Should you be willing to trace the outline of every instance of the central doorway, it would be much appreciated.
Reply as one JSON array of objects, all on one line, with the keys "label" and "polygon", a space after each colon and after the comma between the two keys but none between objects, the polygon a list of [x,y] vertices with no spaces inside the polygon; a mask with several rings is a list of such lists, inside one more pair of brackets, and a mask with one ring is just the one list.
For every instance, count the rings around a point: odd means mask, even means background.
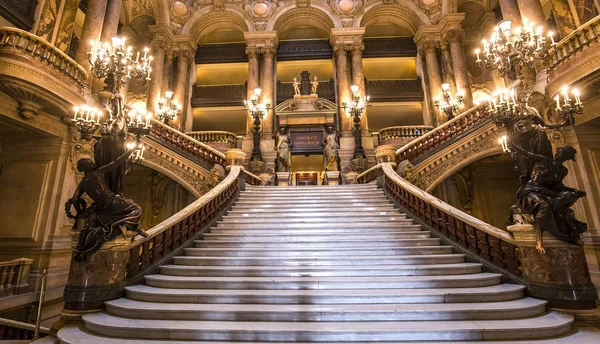
[{"label": "central doorway", "polygon": [[323,179],[323,154],[311,153],[313,154],[292,154],[292,185],[301,186],[318,185],[322,185]]}]

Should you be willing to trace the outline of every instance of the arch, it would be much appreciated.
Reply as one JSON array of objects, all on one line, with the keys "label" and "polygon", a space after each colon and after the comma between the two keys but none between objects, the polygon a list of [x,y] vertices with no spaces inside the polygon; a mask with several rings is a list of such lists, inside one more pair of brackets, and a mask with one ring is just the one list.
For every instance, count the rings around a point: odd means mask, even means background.
[{"label": "arch", "polygon": [[151,16],[146,14],[147,15],[140,15],[136,17],[130,22],[128,26],[133,32],[136,35],[135,39],[138,44],[148,44],[151,42],[153,34],[149,31],[149,26],[157,24],[155,18]]},{"label": "arch", "polygon": [[192,16],[186,23],[182,29],[181,35],[190,35],[199,43],[209,34],[219,29],[233,29],[243,32],[250,31],[254,31],[254,27],[252,23],[248,18],[245,13],[238,9],[227,5],[224,11],[219,13],[212,12],[212,7],[205,7],[195,12]]},{"label": "arch", "polygon": [[269,21],[266,30],[269,31],[284,31],[294,26],[298,23],[312,26],[329,31],[332,28],[341,28],[342,24],[339,18],[335,15],[333,13],[330,8],[320,3],[311,3],[309,7],[303,8],[296,7],[296,3],[292,2],[278,8],[277,9]]},{"label": "arch", "polygon": [[154,12],[157,23],[158,24],[170,25],[170,16],[169,3],[168,1],[160,0],[151,0],[152,4],[153,4]]},{"label": "arch", "polygon": [[405,0],[399,0],[396,4],[390,5],[384,5],[382,1],[378,0],[371,3],[361,8],[357,14],[353,26],[356,27],[365,27],[371,24],[378,23],[393,23],[400,27],[409,29],[414,36],[420,25],[430,25],[432,24],[428,16],[414,4]]},{"label": "arch", "polygon": [[152,162],[146,159],[142,159],[140,163],[144,166],[157,171],[167,176],[182,186],[192,194],[198,198],[202,196],[195,188],[184,179],[174,173],[170,170]]}]

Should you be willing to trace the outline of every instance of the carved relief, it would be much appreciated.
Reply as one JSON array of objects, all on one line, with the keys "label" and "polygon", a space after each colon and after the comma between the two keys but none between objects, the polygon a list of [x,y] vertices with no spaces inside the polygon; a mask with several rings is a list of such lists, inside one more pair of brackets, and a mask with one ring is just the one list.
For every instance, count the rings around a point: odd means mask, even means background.
[{"label": "carved relief", "polygon": [[279,2],[272,0],[250,0],[245,3],[244,9],[253,20],[256,31],[264,31],[270,18],[279,4]]},{"label": "carved relief", "polygon": [[192,12],[189,8],[187,4],[181,1],[174,1],[170,7],[170,17],[171,19],[170,24],[172,29],[175,34],[179,34],[181,31],[185,23],[190,17]]},{"label": "carved relief", "polygon": [[322,0],[323,3],[329,5],[337,16],[339,17],[342,23],[343,27],[352,27],[356,13],[357,13],[362,5],[362,1],[358,0]]},{"label": "carved relief", "polygon": [[132,16],[130,17],[134,18],[140,15],[152,15],[154,12],[151,1],[149,0],[133,0],[132,7]]}]

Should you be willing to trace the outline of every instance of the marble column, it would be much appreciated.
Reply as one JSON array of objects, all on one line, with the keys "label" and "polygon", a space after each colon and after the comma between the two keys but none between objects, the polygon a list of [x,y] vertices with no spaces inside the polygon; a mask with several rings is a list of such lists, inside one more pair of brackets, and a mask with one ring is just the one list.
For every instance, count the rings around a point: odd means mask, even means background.
[{"label": "marble column", "polygon": [[[438,43],[430,41],[422,44],[421,51],[420,53],[425,56],[425,60],[431,95],[431,104],[433,104],[433,99],[441,95],[441,91],[442,78],[439,63],[437,57],[437,52],[436,52]],[[436,125],[439,125],[445,121],[445,119],[437,108],[432,107],[435,114]]]},{"label": "marble column", "polygon": [[518,5],[517,0],[500,0],[499,2],[503,18],[506,20],[510,20],[514,25],[516,27],[521,25],[521,13]]},{"label": "marble column", "polygon": [[518,6],[522,20],[526,19],[531,22],[532,21],[535,23],[536,27],[541,25],[545,30],[547,26],[546,19],[540,0],[517,0]]},{"label": "marble column", "polygon": [[340,117],[341,126],[341,130],[345,132],[350,132],[352,129],[352,122],[349,118],[349,114],[342,108],[342,104],[351,100],[350,77],[348,70],[348,46],[341,44],[334,46],[334,50],[336,66],[336,79],[338,91],[338,104],[340,111],[341,119]]},{"label": "marble column", "polygon": [[90,41],[98,41],[100,36],[104,20],[107,4],[107,0],[88,0],[87,12],[83,26],[81,35],[75,57],[75,61],[85,68],[85,70],[89,72],[90,66],[87,53],[90,51]]},{"label": "marble column", "polygon": [[174,55],[177,61],[174,79],[173,96],[173,100],[181,109],[180,115],[176,122],[177,126],[181,131],[186,125],[186,119],[185,115],[187,111],[187,100],[191,95],[191,89],[188,88],[188,75],[189,67],[194,55],[191,50],[184,49],[174,52]]},{"label": "marble column", "polygon": [[449,44],[452,59],[457,91],[463,93],[464,97],[464,111],[472,107],[473,107],[473,99],[469,79],[467,64],[462,42],[462,37],[463,33],[462,29],[455,28],[448,31],[446,34]]},{"label": "marble column", "polygon": [[161,95],[163,79],[164,66],[167,48],[165,42],[161,40],[154,40],[151,45],[153,60],[151,64],[152,70],[147,99],[146,110],[153,113],[156,113],[156,109]]},{"label": "marble column", "polygon": [[[360,98],[364,100],[366,97],[365,84],[363,68],[362,55],[364,48],[364,44],[355,44],[350,47],[351,56],[352,85],[359,85],[359,92]],[[364,109],[361,119],[361,130],[364,132],[368,132],[367,108]]]},{"label": "marble column", "polygon": [[[246,53],[248,57],[248,69],[247,92],[247,100],[251,99],[254,94],[254,89],[260,86],[259,81],[259,49],[255,48],[247,48]],[[251,114],[247,110],[246,131],[246,135],[252,136],[253,128],[253,120]]]},{"label": "marble column", "polygon": [[122,6],[122,0],[108,0],[108,5],[107,3],[101,35],[101,41],[106,42],[110,41],[112,36],[117,34],[119,22],[120,15]]},{"label": "marble column", "polygon": [[274,90],[274,61],[276,50],[276,48],[264,48],[261,49],[263,56],[260,75],[260,86],[262,90],[260,102],[263,103],[269,103],[271,107],[267,114],[262,120],[263,136],[270,138],[273,132],[273,110],[275,103],[273,94]]},{"label": "marble column", "polygon": [[452,93],[456,95],[457,91],[456,84],[454,74],[454,69],[452,63],[452,59],[450,51],[449,44],[445,43],[440,46],[442,55],[442,66],[441,64],[442,76],[443,82],[450,84],[451,88],[450,88]]}]

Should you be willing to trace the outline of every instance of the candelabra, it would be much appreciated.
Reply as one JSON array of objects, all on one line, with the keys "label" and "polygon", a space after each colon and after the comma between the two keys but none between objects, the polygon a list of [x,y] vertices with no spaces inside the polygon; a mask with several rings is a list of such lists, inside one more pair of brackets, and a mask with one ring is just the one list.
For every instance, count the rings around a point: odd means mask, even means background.
[{"label": "candelabra", "polygon": [[[535,59],[545,59],[548,55],[548,51],[545,46],[546,41],[543,35],[541,26],[536,29],[534,23],[523,19],[524,26],[521,28],[512,29],[512,25],[511,21],[506,20],[499,23],[492,34],[490,40],[483,40],[483,52],[479,49],[475,51],[477,58],[476,62],[482,69],[497,70],[504,76],[510,75],[514,80],[519,73],[516,68],[527,67],[533,69]],[[555,43],[550,32],[553,46]],[[481,57],[480,53],[483,53],[483,60]]]},{"label": "candelabra", "polygon": [[342,108],[346,111],[351,115],[353,119],[354,129],[355,147],[353,159],[361,158],[366,159],[366,157],[362,143],[361,128],[360,121],[361,123],[361,117],[364,110],[368,104],[369,99],[368,95],[364,101],[360,100],[359,87],[356,85],[352,85],[351,88],[353,95],[353,99],[349,102],[346,101],[342,103]]},{"label": "candelabra", "polygon": [[100,125],[100,119],[102,115],[102,111],[96,108],[92,107],[84,106],[74,108],[74,117],[72,118],[72,122],[75,127],[80,133],[82,139],[86,140],[90,140]]},{"label": "candelabra", "polygon": [[164,122],[162,123],[168,124],[170,120],[175,120],[180,113],[181,107],[177,103],[173,101],[173,91],[165,91],[165,99],[160,99],[158,103],[159,108],[157,112],[158,117]]},{"label": "candelabra", "polygon": [[[580,98],[580,94],[577,89],[573,89],[572,92],[574,99],[569,97],[569,88],[563,85],[562,92],[556,95],[554,98],[556,105],[554,109],[554,114],[556,118],[562,121],[567,121],[573,125],[574,125],[574,120],[573,116],[576,114],[583,114],[583,105]],[[563,98],[563,102],[561,102],[560,95],[562,94]]]},{"label": "candelabra", "polygon": [[434,104],[438,109],[446,114],[450,121],[458,111],[464,102],[464,98],[463,94],[459,92],[454,98],[450,92],[450,83],[445,83],[440,86],[442,86],[443,96],[443,101],[438,98],[434,98]]},{"label": "candelabra", "polygon": [[265,103],[259,104],[259,97],[261,93],[261,88],[255,88],[254,93],[251,97],[249,101],[244,100],[244,102],[246,109],[251,115],[253,119],[254,130],[253,133],[253,149],[251,159],[252,160],[262,161],[262,153],[260,147],[260,128],[261,120],[266,114],[270,108],[270,103]]},{"label": "candelabra", "polygon": [[491,98],[488,99],[489,111],[491,112],[492,118],[496,125],[505,127],[521,116],[525,116],[528,114],[527,109],[527,101],[531,91],[525,94],[517,95],[514,89],[505,89],[496,90]]}]

